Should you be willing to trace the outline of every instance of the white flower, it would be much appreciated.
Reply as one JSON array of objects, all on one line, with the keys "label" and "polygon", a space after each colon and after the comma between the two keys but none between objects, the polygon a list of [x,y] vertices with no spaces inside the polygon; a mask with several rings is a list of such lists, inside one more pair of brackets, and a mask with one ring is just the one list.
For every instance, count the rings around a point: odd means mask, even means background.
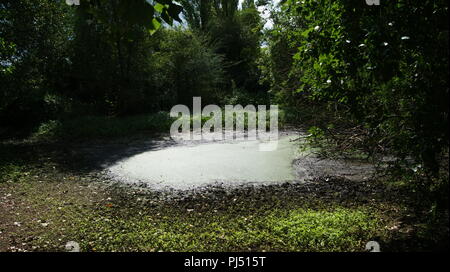
[{"label": "white flower", "polygon": [[314,29],[316,31],[320,31],[321,27],[319,26],[315,26]]},{"label": "white flower", "polygon": [[360,44],[359,47],[365,47],[367,45],[363,44]]},{"label": "white flower", "polygon": [[401,37],[401,40],[408,40],[411,38],[408,36],[405,36]]},{"label": "white flower", "polygon": [[383,46],[387,46],[389,44],[387,42],[383,42]]},{"label": "white flower", "polygon": [[331,84],[332,81],[329,79],[327,80],[327,84]]},{"label": "white flower", "polygon": [[393,22],[389,22],[388,24],[389,26],[393,26]]},{"label": "white flower", "polygon": [[346,40],[346,43],[351,43],[351,41],[350,40]]}]

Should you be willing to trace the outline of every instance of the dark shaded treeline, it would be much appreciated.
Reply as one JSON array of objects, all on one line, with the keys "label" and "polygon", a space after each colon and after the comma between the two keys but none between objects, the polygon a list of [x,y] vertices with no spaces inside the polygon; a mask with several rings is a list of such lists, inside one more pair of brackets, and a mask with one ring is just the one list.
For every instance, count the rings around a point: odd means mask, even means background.
[{"label": "dark shaded treeline", "polygon": [[[253,1],[248,1],[241,10],[237,1],[208,1],[208,23],[204,22],[200,30],[193,19],[181,24],[174,23],[172,27],[161,21],[162,28],[157,31],[150,30],[138,20],[134,20],[138,9],[133,9],[133,1],[99,1],[88,8],[78,7],[67,6],[64,1],[25,1],[2,1],[1,14],[2,102],[0,106],[0,115],[4,124],[22,126],[26,123],[38,123],[62,114],[90,114],[129,115],[167,110],[176,103],[191,104],[193,95],[202,96],[205,102],[222,104],[234,91],[263,92],[268,91],[258,83],[259,73],[256,62],[260,54],[260,46],[262,23]],[[196,5],[196,1],[181,1],[182,5],[194,13],[204,8]]]}]

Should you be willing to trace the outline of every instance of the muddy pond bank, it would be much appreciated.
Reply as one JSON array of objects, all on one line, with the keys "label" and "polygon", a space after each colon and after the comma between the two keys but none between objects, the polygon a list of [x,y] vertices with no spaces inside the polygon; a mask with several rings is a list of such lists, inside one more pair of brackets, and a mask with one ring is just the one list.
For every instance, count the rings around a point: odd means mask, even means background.
[{"label": "muddy pond bank", "polygon": [[312,152],[304,148],[304,133],[300,131],[281,131],[277,143],[277,148],[271,151],[263,151],[259,149],[262,141],[252,140],[189,141],[175,140],[167,136],[153,140],[132,142],[125,144],[117,144],[112,148],[108,146],[93,148],[87,147],[78,149],[91,166],[95,165],[108,180],[134,185],[144,186],[152,189],[187,190],[210,186],[238,187],[244,185],[274,185],[286,182],[306,182],[314,179],[326,177],[334,177],[355,180],[366,180],[371,178],[375,171],[374,166],[367,162],[323,159],[319,158]]}]

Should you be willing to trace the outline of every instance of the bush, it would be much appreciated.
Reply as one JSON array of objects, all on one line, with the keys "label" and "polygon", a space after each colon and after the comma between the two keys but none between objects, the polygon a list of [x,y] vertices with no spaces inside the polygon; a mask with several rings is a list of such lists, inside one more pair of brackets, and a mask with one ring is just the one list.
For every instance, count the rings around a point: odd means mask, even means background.
[{"label": "bush", "polygon": [[39,140],[84,140],[93,138],[96,139],[100,138],[119,137],[139,134],[145,132],[168,132],[173,121],[167,113],[162,112],[160,113],[143,115],[128,117],[117,118],[102,116],[85,116],[73,119],[61,120],[51,120],[42,124],[33,135],[32,138]]}]

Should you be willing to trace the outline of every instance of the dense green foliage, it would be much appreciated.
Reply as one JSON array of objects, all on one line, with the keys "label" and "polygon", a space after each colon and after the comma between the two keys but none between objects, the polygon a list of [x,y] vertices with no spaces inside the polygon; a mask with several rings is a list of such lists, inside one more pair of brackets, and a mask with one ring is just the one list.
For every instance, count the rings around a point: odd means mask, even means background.
[{"label": "dense green foliage", "polygon": [[288,1],[272,14],[275,24],[274,29],[268,32],[271,52],[271,73],[273,80],[273,89],[281,100],[298,107],[304,101],[339,117],[321,126],[324,130],[342,125],[342,117],[359,126],[365,131],[363,145],[370,154],[388,150],[402,162],[408,162],[425,169],[427,174],[437,175],[442,155],[448,154],[448,60],[448,1],[385,1],[379,6],[369,6],[363,1],[321,1],[320,5],[315,1]]},{"label": "dense green foliage", "polygon": [[67,65],[67,58],[68,44],[67,37],[71,36],[71,28],[67,27],[72,18],[68,13],[68,7],[52,1],[2,1],[0,5],[0,106],[0,122],[19,127],[31,122],[40,121],[48,116],[49,112],[54,105],[51,97],[59,86],[64,83],[61,77],[61,72]]},{"label": "dense green foliage", "polygon": [[[241,11],[237,2],[216,2],[208,1],[210,24],[201,32],[189,18],[188,8],[184,11],[187,24],[193,26],[188,29],[173,22],[173,18],[180,20],[177,12],[181,12],[181,6],[165,0],[152,4],[142,0],[124,1],[81,1],[80,7],[66,6],[65,1],[31,0],[4,1],[1,5],[2,18],[0,22],[1,44],[1,91],[0,118],[7,127],[34,127],[43,121],[81,115],[124,115],[148,113],[169,109],[177,103],[192,104],[192,96],[202,96],[204,103],[223,104],[233,96],[244,96],[247,91],[264,91],[258,84],[259,75],[256,63],[259,55],[261,28],[261,20],[252,0],[248,2]],[[180,1],[186,7],[195,1]]]}]

